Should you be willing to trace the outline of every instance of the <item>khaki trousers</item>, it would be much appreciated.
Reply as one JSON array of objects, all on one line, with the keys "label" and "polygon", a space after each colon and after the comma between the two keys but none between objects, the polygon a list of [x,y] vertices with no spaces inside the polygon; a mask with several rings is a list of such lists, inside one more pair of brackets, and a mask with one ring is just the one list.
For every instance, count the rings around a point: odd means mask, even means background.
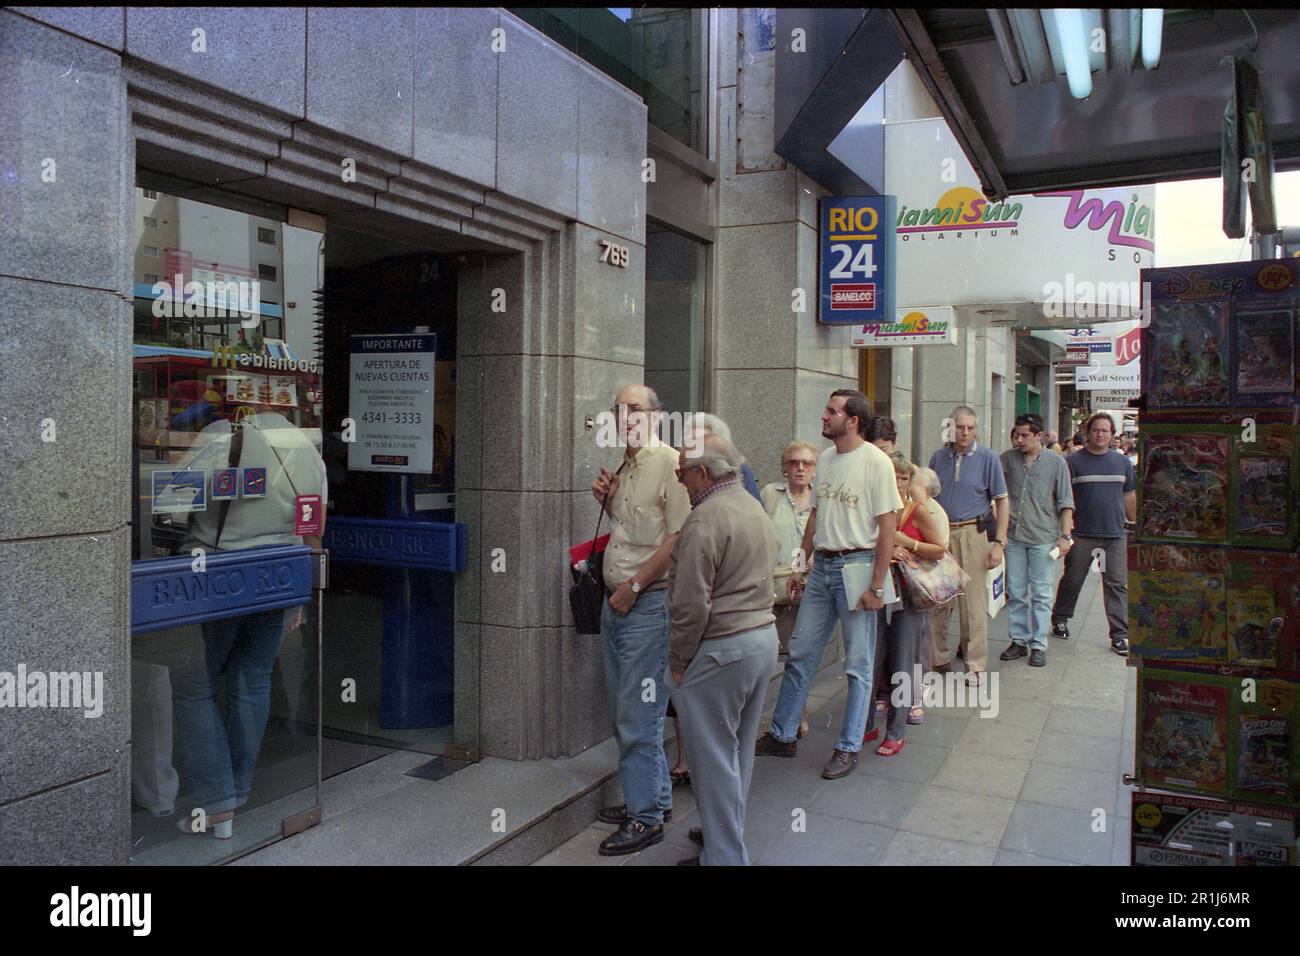
[{"label": "khaki trousers", "polygon": [[950,616],[955,609],[959,615],[961,648],[967,671],[986,671],[988,622],[987,609],[987,561],[991,546],[985,534],[977,530],[975,524],[951,530],[949,551],[971,579],[963,595],[935,609],[933,616],[932,645],[934,666],[938,667],[951,662],[947,635]]}]

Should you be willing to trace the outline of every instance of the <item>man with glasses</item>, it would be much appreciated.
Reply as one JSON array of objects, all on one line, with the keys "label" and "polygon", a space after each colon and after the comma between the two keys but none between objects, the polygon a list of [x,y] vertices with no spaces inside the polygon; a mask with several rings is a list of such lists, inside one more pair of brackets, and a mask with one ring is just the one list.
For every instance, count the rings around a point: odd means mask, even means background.
[{"label": "man with glasses", "polygon": [[[848,694],[840,737],[822,775],[826,780],[844,777],[856,768],[872,703],[877,613],[883,607],[889,551],[877,562],[877,541],[891,542],[901,504],[890,457],[865,439],[872,406],[863,393],[845,388],[833,392],[822,414],[823,436],[835,443],[819,457],[813,484],[815,497],[802,542],[802,554],[811,556],[812,567],[805,586],[805,573],[797,564],[790,577],[790,596],[804,591],[770,731],[759,738],[755,753],[794,758],[797,747],[797,733],[815,671],[837,620],[841,623]],[[873,566],[868,586],[851,594],[845,579],[857,577],[857,569],[844,574],[845,568],[865,564]]]},{"label": "man with glasses", "polygon": [[1075,544],[1067,557],[1052,613],[1052,632],[1057,638],[1069,639],[1068,621],[1072,618],[1080,591],[1094,560],[1100,560],[1111,649],[1122,657],[1128,654],[1127,627],[1127,528],[1136,522],[1136,476],[1133,464],[1124,454],[1111,448],[1115,423],[1107,412],[1098,412],[1089,418],[1084,429],[1088,444],[1067,459],[1076,507],[1074,532]]},{"label": "man with glasses", "polygon": [[1073,505],[1069,468],[1064,458],[1044,446],[1043,422],[1038,414],[1028,413],[1017,416],[1013,433],[1013,447],[1000,456],[1009,493],[1010,517],[1006,555],[1006,588],[1010,644],[999,657],[1005,662],[1028,656],[1030,667],[1046,666],[1047,637],[1056,565],[1052,550],[1068,557],[1073,541],[1071,536]]},{"label": "man with glasses", "polygon": [[619,442],[625,446],[624,460],[614,474],[603,467],[592,485],[593,496],[604,505],[613,527],[603,563],[604,583],[610,595],[602,609],[601,628],[608,699],[619,751],[619,773],[625,804],[600,810],[599,820],[618,824],[620,829],[600,844],[599,854],[609,856],[633,853],[663,840],[663,823],[671,817],[672,787],[663,747],[663,725],[668,696],[662,685],[667,661],[669,621],[666,603],[671,552],[690,510],[689,494],[676,478],[678,452],[657,438],[661,404],[652,389],[640,384],[624,386],[615,400]]}]

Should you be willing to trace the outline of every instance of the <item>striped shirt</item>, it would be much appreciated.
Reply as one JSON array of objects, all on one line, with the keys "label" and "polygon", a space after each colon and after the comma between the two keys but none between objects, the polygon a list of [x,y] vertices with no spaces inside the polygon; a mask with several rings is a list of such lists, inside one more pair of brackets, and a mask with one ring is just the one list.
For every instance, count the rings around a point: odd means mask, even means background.
[{"label": "striped shirt", "polygon": [[1136,490],[1136,475],[1132,462],[1120,452],[1111,449],[1099,455],[1085,448],[1067,457],[1075,503],[1074,533],[1082,536],[1102,538],[1120,538],[1125,536],[1125,494]]}]

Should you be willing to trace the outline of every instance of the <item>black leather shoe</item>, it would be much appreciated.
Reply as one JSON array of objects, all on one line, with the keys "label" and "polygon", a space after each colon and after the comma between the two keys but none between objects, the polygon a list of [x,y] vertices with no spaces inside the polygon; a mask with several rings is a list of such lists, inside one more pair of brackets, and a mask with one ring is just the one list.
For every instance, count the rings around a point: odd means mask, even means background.
[{"label": "black leather shoe", "polygon": [[1046,666],[1047,660],[1045,651],[1036,648],[1030,653],[1029,666],[1036,667],[1041,667]]},{"label": "black leather shoe", "polygon": [[638,821],[628,818],[614,834],[602,841],[597,852],[603,856],[615,856],[635,853],[661,842],[663,838],[663,825],[648,826]]},{"label": "black leather shoe", "polygon": [[1058,621],[1052,623],[1052,632],[1053,636],[1062,639],[1069,639],[1070,633],[1066,621]]},{"label": "black leather shoe", "polygon": [[703,834],[701,826],[689,829],[688,834],[688,838],[692,841],[702,846],[704,842]]},{"label": "black leather shoe", "polygon": [[758,738],[755,748],[755,755],[769,755],[790,758],[796,757],[797,747],[797,740],[787,743],[775,739],[770,732],[766,732]]},{"label": "black leather shoe", "polygon": [[[626,804],[602,808],[598,813],[598,821],[606,823],[620,825],[628,819]],[[670,822],[672,817],[672,810],[668,809],[663,812],[663,819],[665,823]]]},{"label": "black leather shoe", "polygon": [[825,779],[836,779],[846,776],[856,768],[859,756],[858,752],[851,752],[835,749],[822,774]]},{"label": "black leather shoe", "polygon": [[1029,652],[1025,645],[1019,644],[1013,642],[999,655],[999,659],[1003,661],[1009,661],[1021,658],[1027,656]]},{"label": "black leather shoe", "polygon": [[701,865],[699,856],[682,859],[677,862],[677,866],[697,866]]}]

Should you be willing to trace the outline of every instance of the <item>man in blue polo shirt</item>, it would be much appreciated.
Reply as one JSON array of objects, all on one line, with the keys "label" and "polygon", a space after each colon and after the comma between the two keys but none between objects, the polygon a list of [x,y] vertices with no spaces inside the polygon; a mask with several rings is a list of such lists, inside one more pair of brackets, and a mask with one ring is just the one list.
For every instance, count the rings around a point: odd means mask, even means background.
[{"label": "man in blue polo shirt", "polygon": [[[949,668],[948,623],[955,604],[959,613],[961,653],[968,673],[967,682],[978,686],[987,667],[987,604],[986,571],[998,566],[1003,560],[1009,517],[1005,476],[997,453],[975,441],[977,422],[974,410],[964,405],[954,409],[950,420],[952,440],[932,455],[928,466],[938,474],[942,490],[936,499],[948,515],[951,531],[948,549],[972,580],[961,597],[935,609],[932,635],[934,670],[942,672]],[[991,545],[987,536],[986,515],[996,514],[996,539]]]},{"label": "man in blue polo shirt", "polygon": [[1114,433],[1114,421],[1108,413],[1098,412],[1089,418],[1086,425],[1087,445],[1068,458],[1075,505],[1074,546],[1066,556],[1064,573],[1059,584],[1052,613],[1053,635],[1059,638],[1070,637],[1067,622],[1072,618],[1078,597],[1097,552],[1101,552],[1105,607],[1112,650],[1119,655],[1128,655],[1127,628],[1127,586],[1126,523],[1131,524],[1136,521],[1136,478],[1134,466],[1125,454],[1110,448]]}]

